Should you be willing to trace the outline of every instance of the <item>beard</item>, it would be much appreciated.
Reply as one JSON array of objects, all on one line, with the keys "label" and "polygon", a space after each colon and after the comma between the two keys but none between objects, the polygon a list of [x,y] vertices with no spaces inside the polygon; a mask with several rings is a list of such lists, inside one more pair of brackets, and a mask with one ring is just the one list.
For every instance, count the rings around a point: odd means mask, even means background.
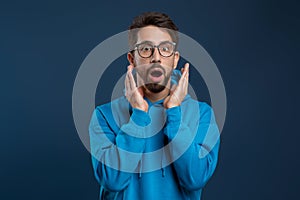
[{"label": "beard", "polygon": [[166,71],[160,64],[156,63],[155,63],[147,70],[146,75],[146,77],[149,77],[150,75],[150,73],[154,72],[152,71],[154,68],[158,68],[162,70],[163,74],[162,73],[163,79],[161,82],[162,83],[152,83],[149,79],[145,85],[145,88],[149,90],[150,92],[154,93],[158,93],[162,91],[166,88],[168,82],[171,76],[171,75],[170,71],[168,74]]},{"label": "beard", "polygon": [[156,83],[147,83],[149,84],[145,84],[145,88],[147,88],[150,92],[154,93],[158,93],[164,90],[165,89],[165,85],[163,85]]}]

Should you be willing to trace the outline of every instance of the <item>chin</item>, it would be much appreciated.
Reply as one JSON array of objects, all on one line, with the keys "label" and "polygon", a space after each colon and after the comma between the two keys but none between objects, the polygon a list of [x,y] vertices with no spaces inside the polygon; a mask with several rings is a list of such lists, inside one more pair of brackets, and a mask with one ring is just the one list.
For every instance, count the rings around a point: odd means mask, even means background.
[{"label": "chin", "polygon": [[157,83],[147,83],[149,84],[145,84],[145,88],[149,90],[149,91],[153,93],[157,93],[161,92],[165,89],[165,85],[164,85]]}]

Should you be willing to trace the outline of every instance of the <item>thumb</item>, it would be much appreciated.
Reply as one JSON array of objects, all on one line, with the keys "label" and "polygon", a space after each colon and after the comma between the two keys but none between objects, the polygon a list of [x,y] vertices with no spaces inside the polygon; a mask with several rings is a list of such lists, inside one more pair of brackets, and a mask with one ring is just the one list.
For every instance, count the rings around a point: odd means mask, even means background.
[{"label": "thumb", "polygon": [[140,87],[139,86],[138,91],[141,95],[142,96],[144,96],[144,92],[142,87]]},{"label": "thumb", "polygon": [[166,106],[170,98],[170,96],[167,96],[164,101],[163,104],[163,105],[166,109]]}]

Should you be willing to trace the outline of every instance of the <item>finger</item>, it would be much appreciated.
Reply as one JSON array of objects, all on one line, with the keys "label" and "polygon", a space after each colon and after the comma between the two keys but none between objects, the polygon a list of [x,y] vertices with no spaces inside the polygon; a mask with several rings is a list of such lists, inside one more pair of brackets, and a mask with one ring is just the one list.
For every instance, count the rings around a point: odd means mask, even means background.
[{"label": "finger", "polygon": [[125,95],[128,99],[129,101],[131,99],[132,91],[131,86],[130,88],[129,76],[128,72],[127,72],[125,80]]},{"label": "finger", "polygon": [[163,105],[166,109],[167,105],[167,104],[170,98],[170,96],[167,96],[164,101],[163,104]]},{"label": "finger", "polygon": [[184,68],[187,69],[189,68],[189,63],[185,63]]},{"label": "finger", "polygon": [[174,92],[177,86],[176,85],[172,85],[170,91],[171,96]]},{"label": "finger", "polygon": [[133,90],[137,87],[136,86],[132,73],[133,66],[131,64],[130,66],[129,64],[127,73],[128,75],[128,81],[130,89]]},{"label": "finger", "polygon": [[189,77],[189,69],[187,69],[185,76],[185,79],[188,83]]},{"label": "finger", "polygon": [[187,73],[185,78],[183,82],[183,86],[182,86],[184,94],[186,95],[188,92],[189,80],[188,82],[189,78],[189,73]]},{"label": "finger", "polygon": [[133,76],[132,71],[129,73],[129,78],[131,89],[133,90],[137,89],[136,84],[136,83]]},{"label": "finger", "polygon": [[181,74],[183,74],[186,70],[187,66],[189,66],[189,63],[185,63],[185,64],[181,69]]},{"label": "finger", "polygon": [[184,73],[186,74],[189,70],[189,63],[186,63],[184,66]]},{"label": "finger", "polygon": [[182,76],[183,76],[184,82],[188,82],[189,80],[189,63],[186,63],[184,67],[184,72]]},{"label": "finger", "polygon": [[178,82],[178,87],[182,87],[182,85],[186,78],[186,71],[184,71],[180,78]]},{"label": "finger", "polygon": [[189,71],[189,63],[186,63],[182,69],[181,67],[182,76],[180,77],[185,77],[187,72]]},{"label": "finger", "polygon": [[185,71],[183,77],[184,75],[184,82],[188,83],[189,77],[189,63],[186,63],[185,66]]},{"label": "finger", "polygon": [[128,80],[128,74],[126,74],[125,81],[125,85],[126,93],[129,89]]},{"label": "finger", "polygon": [[127,91],[129,92],[131,89],[130,80],[129,76],[130,72],[129,67],[126,74],[125,82],[125,86]]},{"label": "finger", "polygon": [[185,78],[184,76],[184,80],[182,84],[182,87],[184,91],[187,91],[188,85],[189,84],[188,81],[188,72]]},{"label": "finger", "polygon": [[132,70],[134,68],[133,65],[129,64],[131,65],[128,65],[127,69],[130,70]]}]

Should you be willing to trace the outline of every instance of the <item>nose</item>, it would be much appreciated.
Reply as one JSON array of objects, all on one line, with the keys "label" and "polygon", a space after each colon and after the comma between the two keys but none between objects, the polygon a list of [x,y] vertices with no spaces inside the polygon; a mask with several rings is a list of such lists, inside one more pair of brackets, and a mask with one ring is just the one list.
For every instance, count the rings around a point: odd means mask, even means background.
[{"label": "nose", "polygon": [[153,54],[151,58],[151,63],[153,63],[160,62],[158,63],[162,62],[160,60],[160,57],[161,59],[160,54],[157,47],[153,49],[155,50],[154,51]]}]

